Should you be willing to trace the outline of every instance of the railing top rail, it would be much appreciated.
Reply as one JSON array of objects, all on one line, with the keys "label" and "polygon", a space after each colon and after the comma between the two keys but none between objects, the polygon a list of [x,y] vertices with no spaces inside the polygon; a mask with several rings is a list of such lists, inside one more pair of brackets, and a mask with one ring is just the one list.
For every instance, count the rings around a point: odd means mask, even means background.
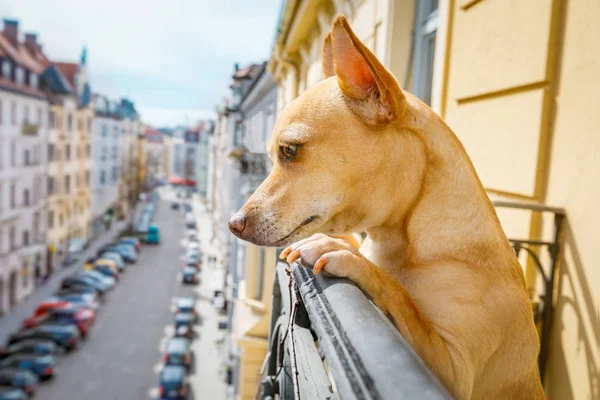
[{"label": "railing top rail", "polygon": [[558,215],[565,215],[566,213],[563,208],[547,206],[539,203],[529,202],[525,202],[505,201],[495,200],[497,201],[492,201],[493,207],[506,208],[521,209],[525,210],[541,212],[552,212]]},{"label": "railing top rail", "polygon": [[[359,288],[346,279],[327,278],[322,275],[315,276],[311,271],[295,263],[292,267],[292,273],[309,316],[312,328],[319,338],[319,343],[331,372],[340,395],[344,400],[361,399],[417,399],[421,400],[436,399],[452,399],[446,390],[390,322],[371,302]],[[285,268],[285,264],[279,263],[277,268]]]}]

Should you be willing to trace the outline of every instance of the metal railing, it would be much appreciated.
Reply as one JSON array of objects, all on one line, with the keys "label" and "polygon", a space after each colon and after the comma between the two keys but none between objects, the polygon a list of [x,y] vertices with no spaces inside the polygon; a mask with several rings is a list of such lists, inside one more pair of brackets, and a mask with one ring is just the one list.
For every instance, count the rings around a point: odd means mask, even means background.
[{"label": "metal railing", "polygon": [[[538,364],[542,383],[544,379],[548,356],[550,336],[554,309],[554,290],[557,278],[556,274],[560,255],[560,243],[563,223],[566,216],[565,209],[547,206],[536,203],[500,201],[492,201],[493,205],[497,208],[507,208],[542,213],[549,213],[553,215],[553,229],[552,240],[548,241],[530,238],[529,239],[509,238],[518,258],[522,252],[527,253],[528,258],[533,262],[542,280],[543,291],[540,295],[540,302],[534,311],[534,317],[535,323],[541,325],[540,342],[540,353],[538,359]],[[545,268],[540,257],[540,253],[543,249],[548,252],[549,260],[548,264]]]},{"label": "metal railing", "polygon": [[275,399],[315,400],[322,399],[418,399],[420,400],[452,398],[386,317],[374,306],[361,290],[348,280],[313,275],[311,271],[295,263],[290,269],[284,262],[277,264],[274,288],[268,353],[261,371],[261,384],[256,394],[257,399]]}]

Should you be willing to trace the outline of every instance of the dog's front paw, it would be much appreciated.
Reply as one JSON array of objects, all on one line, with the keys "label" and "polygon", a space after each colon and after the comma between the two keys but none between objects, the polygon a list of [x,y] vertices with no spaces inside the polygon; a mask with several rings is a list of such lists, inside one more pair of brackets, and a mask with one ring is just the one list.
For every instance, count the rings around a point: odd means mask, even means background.
[{"label": "dog's front paw", "polygon": [[331,237],[323,234],[316,234],[311,237],[298,242],[288,247],[281,253],[280,258],[285,258],[289,264],[300,258],[304,266],[312,266],[314,274],[318,274],[322,271],[332,276],[343,277],[355,280],[365,266],[366,259],[361,255],[355,247],[345,240]]}]

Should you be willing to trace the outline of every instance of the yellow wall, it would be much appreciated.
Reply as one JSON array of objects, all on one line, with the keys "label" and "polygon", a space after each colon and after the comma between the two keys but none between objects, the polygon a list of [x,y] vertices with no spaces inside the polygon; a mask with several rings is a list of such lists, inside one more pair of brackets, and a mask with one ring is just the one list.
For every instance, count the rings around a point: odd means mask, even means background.
[{"label": "yellow wall", "polygon": [[[600,37],[600,2],[588,0],[575,1],[547,0],[528,1],[516,0],[453,0],[452,5],[448,63],[442,77],[444,83],[439,90],[445,104],[443,116],[463,142],[485,186],[496,195],[533,200],[567,209],[567,226],[564,238],[562,263],[545,386],[548,399],[599,399],[600,343],[600,269],[596,267],[598,236],[595,231],[600,222],[600,217],[593,211],[600,199],[600,167],[597,154],[600,149],[600,85],[598,78],[600,63],[600,44],[594,38]],[[533,237],[550,234],[551,224],[533,217],[527,212],[501,211],[499,216],[509,237]],[[528,267],[528,285],[535,285],[535,273]]]}]

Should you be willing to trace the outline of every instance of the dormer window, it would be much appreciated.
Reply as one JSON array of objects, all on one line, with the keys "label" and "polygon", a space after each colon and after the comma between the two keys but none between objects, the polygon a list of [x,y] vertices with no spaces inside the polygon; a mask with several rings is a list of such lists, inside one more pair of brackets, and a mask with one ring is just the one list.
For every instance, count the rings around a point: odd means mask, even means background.
[{"label": "dormer window", "polygon": [[17,84],[22,85],[24,84],[24,77],[25,79],[24,73],[24,69],[19,66],[17,66],[15,72],[15,80]]},{"label": "dormer window", "polygon": [[10,80],[11,76],[11,62],[7,60],[2,63],[2,75],[4,79]]},{"label": "dormer window", "polygon": [[34,73],[30,73],[29,82],[29,84],[32,88],[37,89],[39,84],[39,80],[38,75]]}]

